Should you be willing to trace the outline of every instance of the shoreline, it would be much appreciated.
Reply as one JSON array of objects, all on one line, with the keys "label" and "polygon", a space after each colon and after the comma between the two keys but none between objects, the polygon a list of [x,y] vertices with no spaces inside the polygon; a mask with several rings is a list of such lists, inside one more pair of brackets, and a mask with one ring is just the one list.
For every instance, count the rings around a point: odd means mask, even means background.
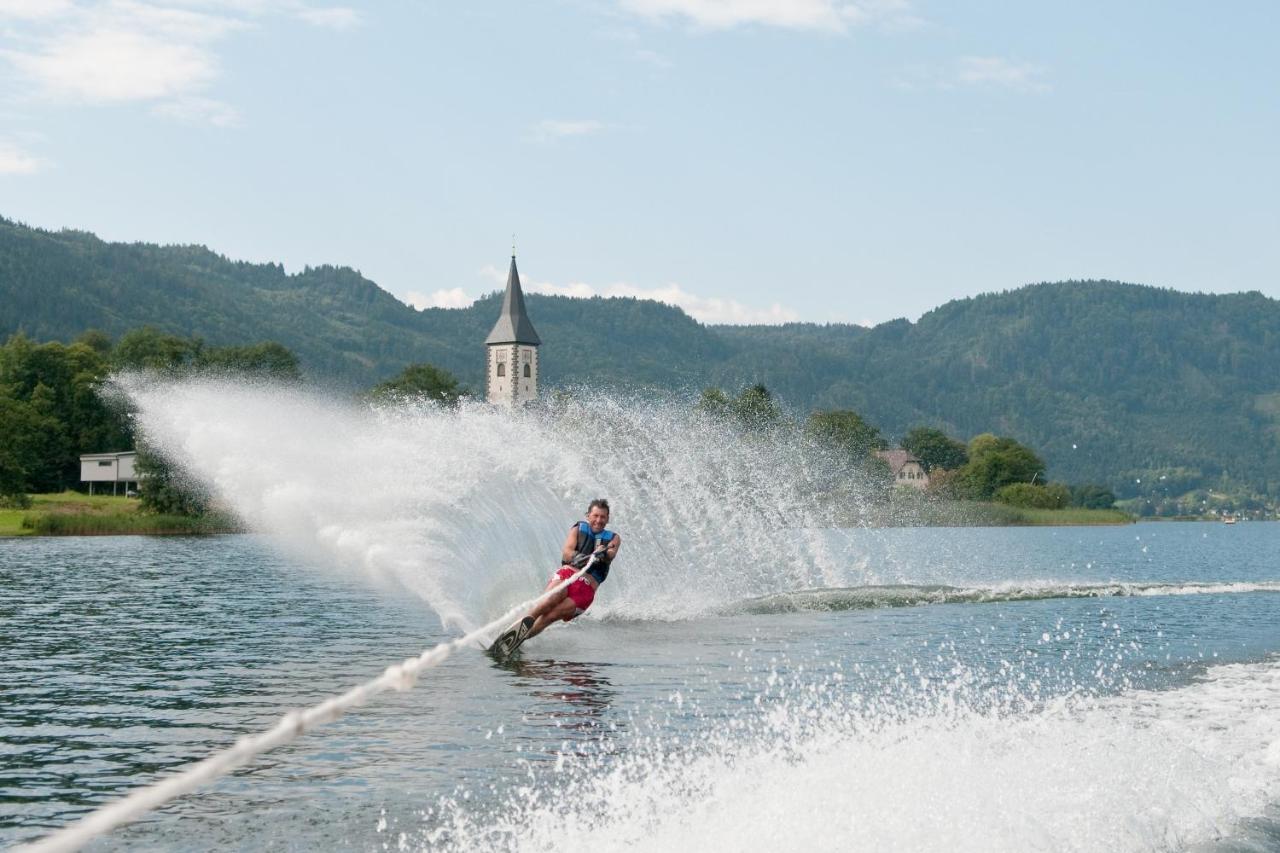
[{"label": "shoreline", "polygon": [[75,492],[61,493],[33,495],[29,507],[0,509],[0,539],[49,536],[170,535],[211,535],[243,532],[241,527],[228,515],[215,513],[194,517],[144,513],[136,498],[106,495],[88,495]]},{"label": "shoreline", "polygon": [[1041,509],[1016,507],[1000,503],[969,501],[904,500],[900,498],[886,505],[874,507],[862,518],[849,520],[860,526],[883,527],[1020,527],[1043,526],[1115,526],[1135,523],[1137,518],[1119,509],[1087,509],[1081,508]]},{"label": "shoreline", "polygon": [[[75,492],[33,495],[31,507],[0,509],[0,539],[40,536],[110,536],[114,535],[191,536],[238,534],[246,531],[229,514],[213,513],[198,517],[147,514],[141,511],[137,499],[106,495],[91,496]],[[1193,522],[1223,524],[1221,517],[1139,517],[1118,509],[1033,509],[986,502],[909,502],[877,507],[863,517],[846,519],[842,526],[878,528],[937,527],[1077,527],[1112,526],[1141,523]],[[1240,522],[1270,521],[1275,519],[1244,519]]]}]

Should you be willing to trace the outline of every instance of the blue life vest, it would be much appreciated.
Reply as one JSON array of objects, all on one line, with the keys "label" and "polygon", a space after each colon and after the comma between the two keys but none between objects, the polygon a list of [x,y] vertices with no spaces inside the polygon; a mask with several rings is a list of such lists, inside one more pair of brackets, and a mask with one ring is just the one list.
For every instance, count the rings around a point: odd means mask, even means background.
[{"label": "blue life vest", "polygon": [[[609,544],[616,535],[611,531],[606,529],[597,534],[593,533],[588,522],[583,521],[576,523],[577,535],[577,541],[574,554],[581,555],[581,561],[575,560],[576,565],[581,566],[594,551],[599,543]],[[591,575],[599,584],[604,582],[609,573],[610,557],[605,553],[600,555],[592,565],[587,574]]]}]

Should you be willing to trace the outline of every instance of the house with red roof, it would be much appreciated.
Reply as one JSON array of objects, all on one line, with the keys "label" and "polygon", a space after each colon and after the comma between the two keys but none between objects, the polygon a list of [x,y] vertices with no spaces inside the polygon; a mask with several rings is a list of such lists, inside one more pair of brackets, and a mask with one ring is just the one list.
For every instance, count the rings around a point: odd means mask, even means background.
[{"label": "house with red roof", "polygon": [[920,489],[925,489],[929,482],[929,477],[920,459],[909,452],[901,449],[877,451],[875,455],[886,461],[892,473],[895,485],[914,487]]}]

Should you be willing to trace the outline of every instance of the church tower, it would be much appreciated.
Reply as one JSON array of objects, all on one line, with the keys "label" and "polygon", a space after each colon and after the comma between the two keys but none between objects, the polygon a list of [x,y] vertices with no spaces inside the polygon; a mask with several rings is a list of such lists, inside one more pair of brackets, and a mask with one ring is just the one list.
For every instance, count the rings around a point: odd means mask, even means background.
[{"label": "church tower", "polygon": [[541,342],[527,314],[514,254],[513,253],[500,316],[485,341],[487,350],[486,397],[488,402],[511,406],[528,402],[538,398],[538,348]]}]

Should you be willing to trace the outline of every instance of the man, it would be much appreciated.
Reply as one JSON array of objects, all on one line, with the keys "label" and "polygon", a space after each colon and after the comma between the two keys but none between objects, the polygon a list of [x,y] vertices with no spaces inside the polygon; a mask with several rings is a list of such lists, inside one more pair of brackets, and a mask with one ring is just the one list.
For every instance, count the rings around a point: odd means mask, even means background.
[{"label": "man", "polygon": [[508,655],[525,640],[535,636],[557,621],[571,621],[590,607],[600,584],[607,578],[611,564],[621,546],[621,536],[605,528],[611,515],[607,499],[597,498],[590,503],[583,522],[578,522],[571,527],[562,545],[561,566],[548,582],[547,589],[557,586],[591,561],[591,566],[585,574],[538,605],[515,626],[496,641],[493,648],[503,655]]}]

